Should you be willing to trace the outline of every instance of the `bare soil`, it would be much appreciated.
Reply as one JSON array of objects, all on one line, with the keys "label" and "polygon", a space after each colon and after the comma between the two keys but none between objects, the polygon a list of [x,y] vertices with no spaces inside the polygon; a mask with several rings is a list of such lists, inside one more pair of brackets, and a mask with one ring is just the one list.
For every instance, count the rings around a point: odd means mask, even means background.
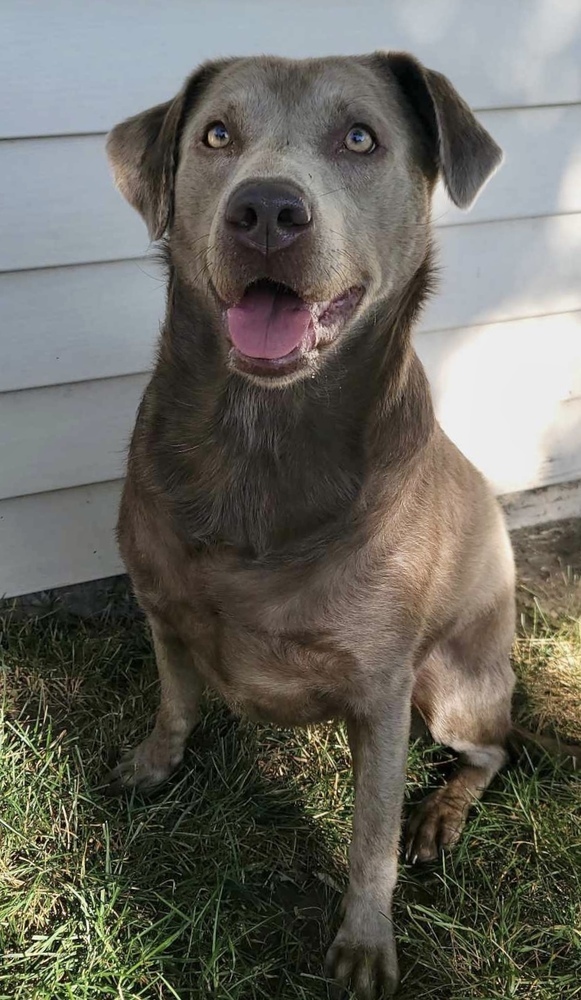
[{"label": "bare soil", "polygon": [[520,612],[530,613],[537,603],[544,615],[554,620],[566,617],[581,617],[581,518],[575,518],[517,530],[511,534],[517,565],[518,584],[517,589],[517,599]]}]

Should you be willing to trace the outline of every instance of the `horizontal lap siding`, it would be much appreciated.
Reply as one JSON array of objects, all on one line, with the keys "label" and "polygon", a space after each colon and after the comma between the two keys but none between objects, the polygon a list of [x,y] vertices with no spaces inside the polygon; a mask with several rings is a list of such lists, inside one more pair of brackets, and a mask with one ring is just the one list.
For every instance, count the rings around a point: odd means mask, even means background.
[{"label": "horizontal lap siding", "polygon": [[106,131],[117,120],[144,106],[169,98],[196,64],[210,57],[273,51],[291,56],[365,52],[378,48],[411,50],[432,67],[446,72],[472,106],[482,108],[581,102],[581,39],[577,4],[572,0],[552,0],[534,4],[527,0],[370,0],[357,4],[350,0],[243,0],[170,0],[161,6],[151,0],[106,0],[82,5],[76,0],[52,0],[44,5],[35,0],[3,0],[2,16],[4,48],[0,65],[0,137]]},{"label": "horizontal lap siding", "polygon": [[580,323],[565,317],[548,317],[549,322],[535,320],[473,329],[432,334],[418,338],[417,346],[432,383],[437,416],[444,429],[460,448],[490,480],[498,493],[509,493],[581,477],[581,404]]},{"label": "horizontal lap siding", "polygon": [[435,295],[425,310],[423,323],[424,329],[443,329],[448,327],[506,320],[580,309],[581,291],[581,214],[477,224],[443,229],[438,233],[439,259],[441,266],[439,294]]},{"label": "horizontal lap siding", "polygon": [[550,404],[581,397],[581,311],[557,315],[549,315],[478,326],[471,326],[431,332],[422,330],[415,336],[415,346],[429,375],[435,402],[442,413],[448,401],[469,403],[468,394],[474,392],[495,397],[513,398],[517,409],[527,404],[543,410],[543,395]]},{"label": "horizontal lap siding", "polygon": [[581,27],[573,3],[531,5],[520,0],[369,0],[359,9],[349,0],[314,0],[308,5],[270,0],[266,18],[264,2],[170,0],[163,8],[134,0],[108,0],[82,7],[70,0],[39,5],[31,0],[6,0],[3,11],[4,49],[0,72],[0,195],[0,310],[0,593],[16,594],[102,576],[121,570],[112,534],[127,442],[151,361],[165,298],[160,267],[149,257],[145,226],[114,190],[104,154],[104,131],[123,117],[172,95],[189,69],[204,57],[221,54],[275,50],[288,56],[366,50],[379,46],[407,49],[448,74],[505,150],[506,162],[469,214],[451,207],[440,185],[434,203],[441,291],[427,307],[415,344],[429,374],[439,417],[445,429],[504,493],[581,477]]},{"label": "horizontal lap siding", "polygon": [[107,483],[0,501],[0,596],[13,596],[116,574],[122,571],[122,564],[117,552],[114,533],[120,490],[120,483]]},{"label": "horizontal lap siding", "polygon": [[164,303],[164,291],[160,271],[146,260],[122,262],[0,274],[0,299],[2,314],[0,329],[0,392],[123,375],[143,371],[150,366]]},{"label": "horizontal lap siding", "polygon": [[0,499],[118,478],[122,475],[131,428],[145,381],[144,376],[137,375],[107,380],[0,394]]}]

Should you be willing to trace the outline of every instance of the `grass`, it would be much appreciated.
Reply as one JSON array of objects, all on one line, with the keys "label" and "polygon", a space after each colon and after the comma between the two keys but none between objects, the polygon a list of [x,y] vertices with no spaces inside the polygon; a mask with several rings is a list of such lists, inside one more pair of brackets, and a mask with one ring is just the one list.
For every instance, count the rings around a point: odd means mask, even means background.
[{"label": "grass", "polygon": [[[353,792],[345,733],[340,726],[287,732],[239,721],[211,700],[179,775],[149,804],[136,797],[109,801],[98,787],[113,750],[142,738],[156,705],[155,669],[141,621],[106,616],[86,621],[51,612],[33,619],[5,618],[0,645],[4,714],[0,748],[0,1000],[194,1000],[302,1000],[328,997],[321,974],[322,956],[336,926],[338,901],[345,882]],[[501,775],[474,814],[460,847],[442,863],[415,870],[402,864],[396,911],[403,977],[401,1000],[571,1000],[581,996],[581,782],[569,763],[533,750]],[[515,663],[522,679],[519,710],[522,720],[538,720],[570,741],[581,737],[581,624],[574,619],[549,624],[539,617],[524,627],[515,647]],[[416,743],[410,749],[408,797],[412,801],[440,780],[452,757],[444,751]]]}]

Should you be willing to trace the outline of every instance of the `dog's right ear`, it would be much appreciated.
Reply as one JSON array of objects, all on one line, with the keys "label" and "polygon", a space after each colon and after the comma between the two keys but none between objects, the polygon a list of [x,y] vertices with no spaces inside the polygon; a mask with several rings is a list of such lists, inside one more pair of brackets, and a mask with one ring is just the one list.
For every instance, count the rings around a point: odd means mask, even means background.
[{"label": "dog's right ear", "polygon": [[107,137],[107,153],[117,188],[127,200],[144,218],[151,240],[158,240],[163,236],[172,219],[174,182],[178,161],[180,137],[187,114],[211,81],[231,61],[207,62],[190,76],[177,96],[172,100],[156,106],[130,118],[114,127]]}]

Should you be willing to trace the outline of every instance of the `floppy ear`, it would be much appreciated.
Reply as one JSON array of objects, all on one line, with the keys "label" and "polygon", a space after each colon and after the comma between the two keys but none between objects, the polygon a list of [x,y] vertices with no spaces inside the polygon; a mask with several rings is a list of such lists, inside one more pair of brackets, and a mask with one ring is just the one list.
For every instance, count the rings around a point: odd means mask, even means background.
[{"label": "floppy ear", "polygon": [[462,209],[469,208],[488,179],[501,164],[503,157],[502,150],[477,120],[469,107],[446,77],[438,72],[428,69],[407,53],[393,52],[379,55],[383,63],[387,64],[412,108],[427,132],[436,166],[440,170],[448,193],[453,202]]},{"label": "floppy ear", "polygon": [[187,114],[208,84],[227,63],[226,61],[206,63],[190,76],[177,96],[172,100],[154,107],[130,118],[114,127],[107,137],[107,153],[116,185],[125,198],[145,219],[151,240],[160,239],[170,224],[172,215],[174,179],[178,163],[179,141]]}]

